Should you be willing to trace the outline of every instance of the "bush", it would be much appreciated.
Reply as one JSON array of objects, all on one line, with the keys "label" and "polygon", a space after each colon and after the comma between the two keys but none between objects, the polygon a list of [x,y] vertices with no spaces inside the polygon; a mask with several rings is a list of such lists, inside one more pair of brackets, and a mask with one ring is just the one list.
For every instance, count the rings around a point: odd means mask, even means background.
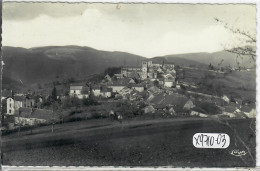
[{"label": "bush", "polygon": [[222,111],[219,107],[212,103],[207,102],[203,102],[201,103],[195,106],[198,106],[195,108],[195,112],[197,108],[197,111],[202,113],[209,114],[213,114],[211,115],[222,113]]},{"label": "bush", "polygon": [[91,98],[86,99],[88,98],[84,98],[82,101],[83,105],[88,106],[95,106],[100,104],[95,100]]}]

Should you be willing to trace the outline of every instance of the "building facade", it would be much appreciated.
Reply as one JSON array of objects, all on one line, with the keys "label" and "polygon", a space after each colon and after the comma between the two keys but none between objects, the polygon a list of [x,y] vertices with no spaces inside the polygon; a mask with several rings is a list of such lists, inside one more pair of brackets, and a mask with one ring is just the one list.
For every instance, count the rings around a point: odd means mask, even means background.
[{"label": "building facade", "polygon": [[21,108],[33,108],[35,104],[35,99],[24,96],[14,96],[13,98],[11,97],[7,98],[7,109],[6,113],[10,115],[12,115]]},{"label": "building facade", "polygon": [[70,87],[70,94],[69,92],[70,97],[75,97],[81,99],[90,97],[89,96],[89,91],[90,93],[89,87],[85,86],[87,85],[81,84],[71,84]]}]

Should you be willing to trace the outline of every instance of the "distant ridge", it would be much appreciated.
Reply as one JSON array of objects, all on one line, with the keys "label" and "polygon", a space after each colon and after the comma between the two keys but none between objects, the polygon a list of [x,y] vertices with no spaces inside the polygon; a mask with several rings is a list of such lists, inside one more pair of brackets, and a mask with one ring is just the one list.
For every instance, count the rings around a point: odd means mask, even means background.
[{"label": "distant ridge", "polygon": [[[55,46],[37,47],[28,49],[19,47],[11,47],[5,46],[2,48],[3,54],[3,60],[5,64],[3,76],[3,83],[4,87],[13,86],[20,86],[19,84],[23,83],[23,86],[34,85],[40,83],[49,83],[57,79],[65,79],[72,78],[83,79],[89,75],[101,73],[108,67],[114,67],[127,66],[132,67],[141,66],[141,61],[147,59],[147,58],[129,53],[116,51],[112,52],[97,50],[93,48],[76,46],[71,45],[69,46]],[[209,64],[216,65],[223,59],[221,66],[236,66],[236,55],[225,51],[219,51],[221,52],[209,53],[194,53],[173,55],[169,55],[151,58],[154,62],[163,60],[166,62],[173,62],[177,65],[193,65],[199,67],[207,67]],[[246,60],[242,65],[247,67],[254,66],[254,63],[250,63]]]}]

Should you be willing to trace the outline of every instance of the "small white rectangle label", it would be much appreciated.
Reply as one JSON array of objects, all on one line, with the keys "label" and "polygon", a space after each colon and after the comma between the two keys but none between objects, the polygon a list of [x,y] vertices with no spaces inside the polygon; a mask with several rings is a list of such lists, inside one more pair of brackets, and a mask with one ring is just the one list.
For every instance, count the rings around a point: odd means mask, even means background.
[{"label": "small white rectangle label", "polygon": [[195,133],[193,137],[193,145],[197,148],[227,148],[230,144],[230,139],[229,135],[228,135],[224,133]]}]

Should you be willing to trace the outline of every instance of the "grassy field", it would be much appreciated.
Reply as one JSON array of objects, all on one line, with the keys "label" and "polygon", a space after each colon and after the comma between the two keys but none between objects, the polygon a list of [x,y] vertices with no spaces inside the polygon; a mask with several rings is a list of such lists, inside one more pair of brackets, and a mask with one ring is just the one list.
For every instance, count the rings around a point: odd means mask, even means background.
[{"label": "grassy field", "polygon": [[185,74],[184,78],[181,78],[181,80],[190,83],[192,83],[200,85],[200,87],[197,91],[209,94],[213,93],[213,95],[217,95],[215,94],[214,93],[214,88],[211,87],[221,87],[221,93],[230,96],[232,95],[233,97],[243,99],[241,100],[251,99],[255,99],[256,95],[256,74],[255,70],[249,72],[245,71],[231,71],[233,72],[227,74],[195,68],[184,68]]},{"label": "grassy field", "polygon": [[[60,125],[55,125],[55,130],[52,134],[50,126],[34,129],[32,135],[29,130],[22,132],[20,138],[14,133],[4,136],[2,141],[3,165],[55,165],[114,166],[170,166],[179,167],[183,166],[190,167],[199,167],[203,166],[214,167],[236,167],[255,166],[255,119],[242,119],[217,120],[194,118],[193,119],[187,118],[169,119],[146,120],[129,120],[121,123],[107,119],[100,119],[67,123]],[[230,147],[224,149],[199,149],[194,147],[192,143],[192,138],[195,133],[225,133],[229,135],[231,139]],[[231,155],[232,150],[245,150],[247,154],[239,157]]]}]

